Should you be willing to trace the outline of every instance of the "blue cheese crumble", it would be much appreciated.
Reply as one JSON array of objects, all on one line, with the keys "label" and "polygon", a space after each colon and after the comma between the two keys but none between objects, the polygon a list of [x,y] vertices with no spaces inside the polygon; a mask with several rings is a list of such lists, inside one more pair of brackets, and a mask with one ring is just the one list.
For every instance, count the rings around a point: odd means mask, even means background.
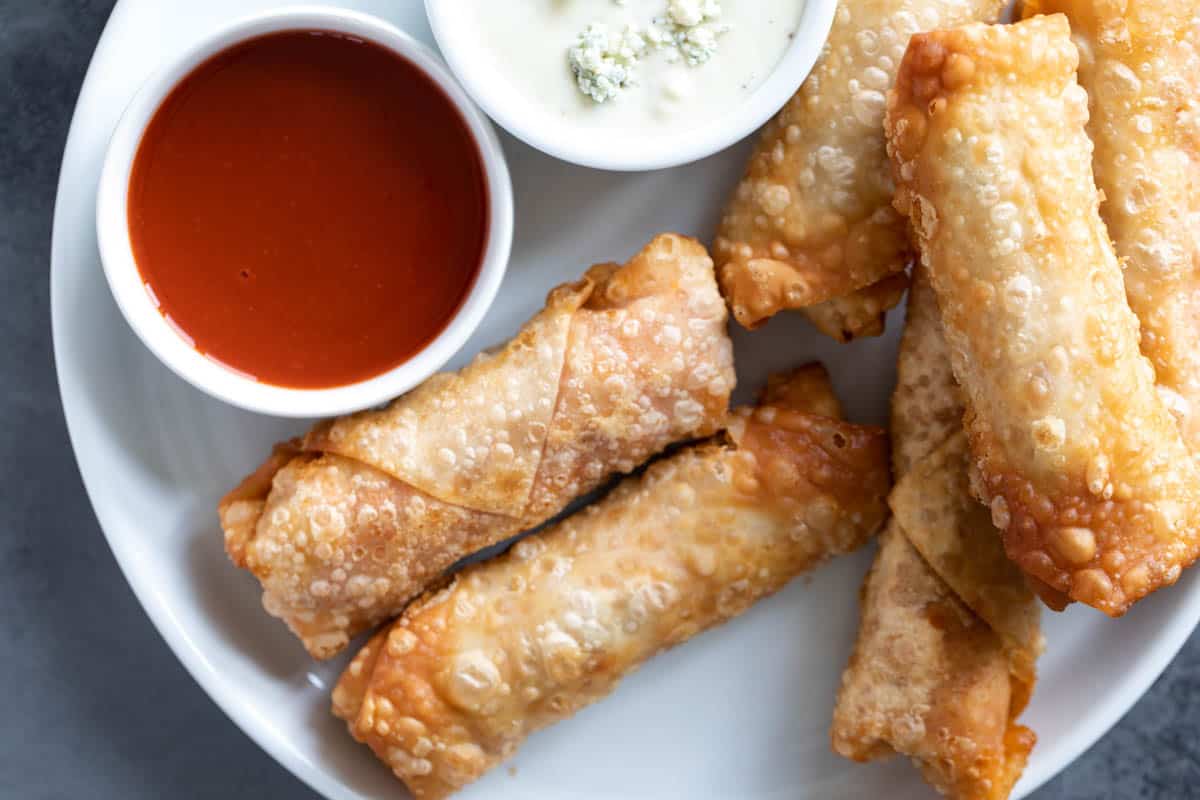
[{"label": "blue cheese crumble", "polygon": [[[568,63],[579,90],[598,105],[616,98],[625,89],[637,85],[636,69],[640,60],[652,51],[664,51],[668,61],[673,63],[681,60],[691,67],[698,67],[708,62],[718,51],[718,37],[731,29],[720,21],[722,11],[720,0],[669,0],[666,12],[656,17],[646,27],[626,26],[621,32],[612,31],[605,25],[595,22],[582,31],[568,50]],[[629,0],[614,0],[616,5],[625,7]]]},{"label": "blue cheese crumble", "polygon": [[631,26],[618,33],[610,32],[607,26],[600,24],[592,24],[579,35],[575,43],[568,51],[568,61],[580,91],[597,103],[604,103],[614,98],[625,87],[636,85],[635,67],[648,48],[647,40]]},{"label": "blue cheese crumble", "polygon": [[671,0],[668,16],[668,35],[677,54],[690,66],[699,66],[709,61],[717,51],[717,37],[729,31],[729,26],[720,23],[721,9],[719,0]]}]

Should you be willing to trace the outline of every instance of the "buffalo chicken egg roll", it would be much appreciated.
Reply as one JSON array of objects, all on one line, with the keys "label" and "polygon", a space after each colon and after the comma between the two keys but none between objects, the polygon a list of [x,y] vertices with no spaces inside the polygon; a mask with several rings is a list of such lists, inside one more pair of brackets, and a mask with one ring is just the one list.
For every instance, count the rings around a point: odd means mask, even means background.
[{"label": "buffalo chicken egg roll", "polygon": [[627,479],[603,500],[547,530],[520,541],[504,556],[464,569],[448,587],[412,604],[389,630],[375,638],[351,663],[333,693],[334,711],[419,798],[445,798],[513,754],[529,734],[564,718],[609,694],[623,677],[655,654],[731,618],[828,557],[858,548],[883,522],[889,480],[885,432],[852,425],[823,414],[839,410],[823,370],[811,366],[770,387],[762,405],[733,413],[724,438],[681,451],[650,466],[642,476]]},{"label": "buffalo chicken egg roll", "polygon": [[1004,800],[1022,773],[1036,738],[1029,729],[1013,722],[1021,708],[1008,661],[996,633],[974,614],[925,561],[893,519],[880,538],[879,550],[862,590],[860,630],[854,652],[843,676],[832,723],[833,748],[841,755],[861,763],[900,754],[910,758],[927,782],[952,800]]},{"label": "buffalo chicken egg roll", "polygon": [[1035,736],[1015,721],[1033,691],[1036,659],[1042,648],[1037,603],[1018,570],[1007,558],[986,509],[973,499],[967,485],[968,454],[962,430],[963,404],[953,377],[933,291],[921,267],[915,272],[898,362],[898,383],[892,402],[893,469],[899,481],[890,498],[893,514],[861,593],[861,626],[853,655],[843,675],[831,731],[835,752],[861,762],[900,753],[912,759],[933,786],[953,800],[1003,800],[1025,767]]},{"label": "buffalo chicken egg roll", "polygon": [[901,523],[908,539],[966,606],[998,634],[1010,656],[1013,674],[1031,689],[1035,679],[1035,661],[1041,651],[1040,610],[1020,570],[1006,557],[1000,532],[991,523],[989,511],[973,497],[968,480],[969,451],[963,431],[964,399],[954,377],[936,299],[925,269],[918,265],[909,299],[906,324],[897,362],[898,382],[892,398],[891,423],[894,474],[897,482],[888,501],[895,519]]},{"label": "buffalo chicken egg roll", "polygon": [[282,446],[266,464],[221,502],[220,513],[228,554],[262,581],[264,608],[285,621],[314,657],[332,657],[352,637],[392,617],[458,560],[547,520],[575,498],[601,485],[612,472],[629,472],[672,442],[714,434],[721,426],[735,380],[725,309],[706,250],[694,240],[663,234],[625,265],[605,264],[594,267],[579,281],[551,291],[545,308],[515,338],[496,352],[483,354],[459,373],[438,375],[388,406],[320,424],[301,440]]},{"label": "buffalo chicken egg roll", "polygon": [[885,312],[900,302],[906,283],[903,272],[911,256],[903,219],[892,207],[893,188],[882,129],[886,97],[911,34],[973,21],[995,21],[1007,0],[842,0],[820,60],[792,100],[762,132],[744,177],[728,204],[715,239],[714,253],[723,290],[740,324],[753,328],[783,309],[801,309],[822,332],[839,340],[882,333]]},{"label": "buffalo chicken egg roll", "polygon": [[1194,455],[1200,454],[1200,332],[1200,15],[1188,0],[1126,0],[1120,3],[1091,0],[1026,0],[1025,14],[1063,12],[1068,16],[1080,54],[1079,80],[1090,96],[1089,132],[1095,147],[1093,162],[1096,180],[1106,198],[1100,209],[1124,268],[1126,295],[1141,324],[1141,349],[1154,366],[1160,393],[1180,422],[1185,441]]},{"label": "buffalo chicken egg roll", "polygon": [[896,206],[908,216],[939,301],[956,376],[967,397],[966,426],[978,473],[977,490],[988,501],[1010,557],[1023,569],[1055,591],[1117,616],[1158,587],[1174,582],[1200,551],[1200,473],[1156,387],[1153,367],[1139,351],[1138,322],[1127,303],[1119,264],[1099,214],[1100,196],[1092,177],[1092,146],[1086,134],[1087,96],[1075,81],[1078,58],[1066,18],[1058,14],[1004,26],[977,25],[913,37],[889,105],[887,128],[898,186]]}]

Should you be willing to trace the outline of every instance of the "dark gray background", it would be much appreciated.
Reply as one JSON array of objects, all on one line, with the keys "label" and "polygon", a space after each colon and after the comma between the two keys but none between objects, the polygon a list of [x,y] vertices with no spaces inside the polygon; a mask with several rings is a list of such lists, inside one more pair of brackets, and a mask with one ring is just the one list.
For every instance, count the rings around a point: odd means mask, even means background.
[{"label": "dark gray background", "polygon": [[[51,222],[59,164],[76,95],[95,44],[112,7],[112,0],[0,0],[0,799],[117,798],[301,798],[315,796],[271,760],[222,715],[183,671],[144,615],[113,561],[85,496],[66,436],[53,368],[48,303]],[[1036,796],[1037,800],[1200,798],[1200,639],[1195,636],[1166,674],[1116,729]]]}]

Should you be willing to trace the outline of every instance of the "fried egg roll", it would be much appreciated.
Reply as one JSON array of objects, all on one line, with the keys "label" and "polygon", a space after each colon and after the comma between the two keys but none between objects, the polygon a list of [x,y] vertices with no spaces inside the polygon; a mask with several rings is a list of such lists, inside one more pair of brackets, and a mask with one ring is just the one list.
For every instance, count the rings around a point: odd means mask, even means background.
[{"label": "fried egg roll", "polygon": [[906,328],[901,343],[891,421],[893,466],[898,482],[889,500],[893,513],[861,595],[860,629],[853,656],[843,675],[830,734],[836,753],[864,762],[898,753],[913,759],[928,782],[953,800],[1003,800],[1022,772],[1036,737],[1016,721],[1033,689],[1037,658],[1042,648],[1037,603],[1018,570],[1005,556],[999,533],[991,524],[986,510],[970,495],[967,478],[968,453],[962,429],[963,404],[951,368],[933,291],[923,270],[918,266],[909,300]]},{"label": "fried egg roll", "polygon": [[978,25],[913,37],[889,105],[887,128],[898,186],[896,205],[909,218],[937,294],[956,375],[967,396],[966,425],[983,495],[1013,561],[1052,589],[1115,616],[1157,588],[1174,582],[1197,557],[1200,516],[1200,474],[1168,409],[1157,393],[1153,366],[1139,351],[1138,321],[1127,304],[1120,266],[1099,214],[1100,196],[1092,176],[1092,145],[1086,134],[1087,94],[1075,81],[1078,57],[1065,16],[1055,14],[1005,26]]},{"label": "fried egg roll", "polygon": [[821,331],[840,341],[882,333],[886,311],[901,302],[906,283],[903,272],[911,257],[904,221],[892,207],[893,188],[883,134],[885,99],[911,34],[976,21],[995,21],[1007,0],[842,0],[821,58],[796,95],[762,133],[745,175],[726,207],[713,247],[723,290],[739,323],[752,329],[783,309],[802,309]]},{"label": "fried egg roll", "polygon": [[1118,4],[1084,0],[1026,0],[1025,14],[1064,12],[1068,16],[1080,55],[1079,80],[1091,99],[1088,131],[1095,145],[1093,164],[1096,180],[1106,199],[1100,210],[1123,264],[1127,300],[1141,323],[1141,349],[1154,366],[1160,392],[1179,421],[1185,442],[1194,455],[1200,454],[1200,344],[1200,17],[1193,4],[1179,0],[1127,0]]},{"label": "fried egg roll", "polygon": [[722,426],[735,380],[726,314],[707,251],[694,240],[663,234],[625,265],[605,264],[594,267],[579,281],[551,291],[545,308],[500,350],[483,354],[459,373],[438,375],[386,407],[319,424],[303,438],[281,447],[264,466],[221,502],[220,516],[229,556],[261,580],[266,611],[284,620],[313,656],[324,659],[340,651],[352,637],[392,617],[461,558],[543,522],[579,496],[601,485],[614,472],[629,472],[672,442],[713,435]]},{"label": "fried egg roll", "polygon": [[839,410],[824,370],[810,366],[771,386],[761,406],[734,411],[724,437],[683,451],[650,466],[642,476],[627,479],[603,500],[547,530],[523,539],[506,555],[463,570],[448,587],[415,602],[387,632],[376,637],[351,663],[333,693],[333,710],[419,798],[443,798],[511,756],[530,733],[566,718],[610,693],[623,677],[653,656],[735,616],[827,558],[859,547],[884,521],[889,480],[886,435],[881,429],[855,426],[823,414]]}]

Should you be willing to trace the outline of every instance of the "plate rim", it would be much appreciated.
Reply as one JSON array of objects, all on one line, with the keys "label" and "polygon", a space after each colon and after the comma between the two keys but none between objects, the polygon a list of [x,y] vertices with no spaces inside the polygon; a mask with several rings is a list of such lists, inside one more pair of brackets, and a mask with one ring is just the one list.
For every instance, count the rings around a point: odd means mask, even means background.
[{"label": "plate rim", "polygon": [[[87,203],[92,183],[76,180],[71,159],[81,148],[82,131],[91,123],[81,117],[82,102],[94,91],[97,65],[117,43],[114,32],[134,4],[124,0],[117,0],[93,51],[74,106],[60,164],[52,222],[49,280],[51,335],[57,387],[71,449],[92,511],[124,578],[160,636],[191,677],[234,725],[276,762],[318,794],[331,800],[363,800],[360,795],[337,781],[330,772],[291,748],[269,722],[249,707],[239,706],[229,693],[216,668],[172,617],[172,611],[135,566],[134,536],[115,536],[111,531],[126,527],[116,516],[110,501],[98,501],[96,470],[88,467],[96,456],[84,442],[82,412],[75,391],[83,386],[64,367],[63,355],[67,324],[61,317],[65,253],[79,249],[65,240],[72,234],[66,230],[67,209],[80,202]],[[1026,771],[1013,797],[1018,800],[1029,796],[1070,766],[1128,713],[1169,666],[1200,622],[1200,578],[1171,587],[1178,608],[1169,615],[1170,622],[1156,637],[1152,646],[1139,657],[1135,674],[1121,684],[1120,690],[1101,697],[1094,705],[1093,725],[1055,744],[1056,758],[1037,771]]]},{"label": "plate rim", "polygon": [[108,505],[97,500],[101,495],[93,489],[95,478],[86,465],[91,459],[83,452],[78,417],[72,384],[76,378],[67,376],[61,356],[64,324],[61,320],[60,276],[66,268],[59,266],[70,248],[64,241],[62,218],[73,198],[88,191],[70,180],[69,167],[72,154],[80,148],[81,131],[89,123],[80,116],[80,106],[95,84],[95,67],[109,48],[116,47],[115,24],[132,6],[124,0],[116,0],[90,59],[72,113],[59,170],[52,222],[49,278],[52,351],[60,402],[71,448],[89,504],[122,575],[157,632],[186,671],[208,697],[237,728],[278,764],[318,794],[330,800],[363,800],[357,794],[342,785],[327,771],[286,746],[281,738],[272,734],[270,723],[256,714],[251,708],[238,706],[226,690],[215,669],[182,628],[173,622],[170,609],[131,565],[136,557],[129,543],[132,538],[111,535],[110,531],[122,526]]}]

